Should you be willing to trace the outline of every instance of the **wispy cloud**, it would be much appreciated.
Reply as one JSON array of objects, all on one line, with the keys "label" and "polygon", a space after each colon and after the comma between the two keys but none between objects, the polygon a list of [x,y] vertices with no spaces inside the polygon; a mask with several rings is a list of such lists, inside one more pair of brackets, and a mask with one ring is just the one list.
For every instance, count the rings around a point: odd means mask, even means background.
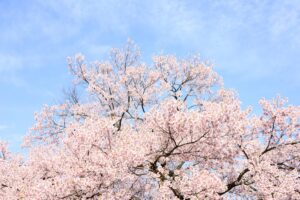
[{"label": "wispy cloud", "polygon": [[[251,77],[266,76],[275,70],[280,72],[284,66],[277,63],[272,63],[273,54],[279,54],[282,48],[289,48],[296,52],[300,45],[300,5],[298,1],[240,1],[236,0],[226,1],[191,1],[163,0],[155,2],[146,0],[142,1],[135,0],[121,1],[100,1],[96,0],[82,1],[63,0],[59,1],[50,1],[34,0],[29,4],[21,4],[22,12],[18,11],[18,5],[10,4],[10,12],[5,13],[13,22],[2,27],[2,42],[6,45],[6,40],[22,44],[31,55],[37,51],[41,52],[33,62],[27,62],[28,58],[24,57],[22,52],[18,54],[0,55],[0,71],[14,70],[26,67],[31,63],[41,62],[47,56],[60,53],[69,56],[67,52],[74,53],[74,48],[89,54],[103,53],[110,45],[114,45],[111,38],[118,38],[119,42],[127,37],[138,38],[143,42],[148,39],[153,40],[152,44],[158,49],[177,47],[192,51],[198,51],[217,61],[232,60],[238,55],[248,66],[230,61],[228,65],[220,66],[220,69],[232,74],[246,74]],[[267,61],[262,68],[260,62],[263,57]],[[44,48],[48,47],[60,47],[53,51]],[[31,44],[31,49],[27,46]],[[261,48],[257,48],[259,44]]]},{"label": "wispy cloud", "polygon": [[0,131],[4,130],[8,128],[8,126],[3,124],[0,124]]}]

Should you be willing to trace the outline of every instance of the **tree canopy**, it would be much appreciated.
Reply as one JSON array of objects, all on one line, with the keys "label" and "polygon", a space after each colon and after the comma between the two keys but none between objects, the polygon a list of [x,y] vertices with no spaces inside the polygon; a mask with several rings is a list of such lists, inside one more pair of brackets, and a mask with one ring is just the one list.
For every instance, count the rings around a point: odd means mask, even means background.
[{"label": "tree canopy", "polygon": [[196,55],[182,60],[172,55],[163,55],[153,56],[151,65],[140,61],[140,51],[133,42],[129,41],[124,48],[111,50],[111,57],[106,61],[87,62],[81,53],[68,59],[68,66],[74,78],[74,89],[70,90],[67,101],[57,105],[44,106],[41,112],[35,115],[36,122],[24,140],[24,144],[29,151],[28,159],[15,154],[10,153],[5,142],[0,142],[0,199],[126,199],[130,200],[171,199],[189,200],[200,199],[300,199],[300,107],[288,105],[286,99],[278,97],[270,101],[263,99],[259,102],[263,112],[259,115],[253,113],[250,108],[242,110],[238,97],[234,91],[224,88],[221,77],[214,71],[210,63],[204,62]]}]

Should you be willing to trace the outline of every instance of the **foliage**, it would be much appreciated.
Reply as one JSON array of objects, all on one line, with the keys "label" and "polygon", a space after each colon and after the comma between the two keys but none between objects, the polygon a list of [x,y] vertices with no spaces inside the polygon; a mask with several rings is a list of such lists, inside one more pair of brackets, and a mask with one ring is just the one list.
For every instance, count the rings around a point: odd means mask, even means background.
[{"label": "foliage", "polygon": [[202,62],[197,56],[186,59],[179,59],[171,55],[154,56],[152,65],[141,63],[139,49],[130,40],[123,49],[113,49],[109,61],[87,63],[83,55],[79,54],[67,60],[70,70],[74,76],[74,88],[83,87],[86,92],[86,99],[79,99],[75,89],[69,93],[69,99],[60,105],[46,106],[36,116],[36,122],[24,141],[29,150],[29,155],[26,160],[8,152],[6,143],[0,143],[0,196],[4,199],[179,199],[228,199],[232,198],[249,199],[300,199],[300,127],[299,122],[300,108],[295,106],[286,106],[286,101],[278,97],[271,101],[264,100],[259,101],[264,112],[259,116],[252,114],[250,109],[241,109],[240,102],[233,91],[223,88],[222,80],[209,63]]}]

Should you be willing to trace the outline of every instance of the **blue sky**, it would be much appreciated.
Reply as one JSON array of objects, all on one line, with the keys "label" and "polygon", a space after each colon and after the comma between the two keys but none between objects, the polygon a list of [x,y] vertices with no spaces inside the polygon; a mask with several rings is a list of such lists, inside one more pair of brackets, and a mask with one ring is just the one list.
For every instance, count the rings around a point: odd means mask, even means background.
[{"label": "blue sky", "polygon": [[0,0],[0,124],[0,139],[9,141],[12,151],[18,152],[23,136],[34,122],[33,113],[40,110],[43,104],[53,104],[62,99],[62,90],[70,85],[71,78],[66,65],[66,57],[81,52],[90,60],[103,59],[107,57],[109,48],[122,46],[128,38],[132,38],[141,48],[144,60],[149,61],[152,55],[163,52],[170,53],[182,57],[197,53],[214,63],[216,71],[224,77],[225,86],[236,89],[244,106],[251,105],[256,109],[258,100],[262,97],[271,98],[279,94],[288,97],[291,104],[300,105],[300,2],[296,0],[279,1],[273,0],[268,1],[260,0],[247,1],[243,0],[222,1],[190,0],[183,1],[169,0],[132,0],[126,1],[76,0],[59,0],[55,1],[33,0],[24,1],[12,0]]}]

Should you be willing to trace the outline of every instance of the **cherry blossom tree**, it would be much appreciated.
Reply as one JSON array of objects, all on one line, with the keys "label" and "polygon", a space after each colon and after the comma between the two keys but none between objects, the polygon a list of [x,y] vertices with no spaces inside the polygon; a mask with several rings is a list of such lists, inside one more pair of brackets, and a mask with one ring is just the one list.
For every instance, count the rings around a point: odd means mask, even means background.
[{"label": "cherry blossom tree", "polygon": [[130,200],[155,199],[178,199],[182,200],[205,199],[300,199],[300,107],[287,105],[286,99],[278,97],[270,101],[261,99],[262,114],[258,116],[253,114],[250,109],[242,109],[234,91],[223,88],[221,77],[214,71],[210,63],[201,61],[197,55],[183,60],[171,55],[154,56],[152,65],[141,62],[139,48],[130,40],[123,49],[112,49],[110,59],[103,62],[87,62],[81,53],[68,59],[68,65],[74,77],[74,89],[69,92],[68,99],[62,104],[44,107],[41,112],[35,115],[36,122],[23,142],[29,151],[27,159],[9,152],[6,143],[0,143],[0,199],[126,199]]}]

